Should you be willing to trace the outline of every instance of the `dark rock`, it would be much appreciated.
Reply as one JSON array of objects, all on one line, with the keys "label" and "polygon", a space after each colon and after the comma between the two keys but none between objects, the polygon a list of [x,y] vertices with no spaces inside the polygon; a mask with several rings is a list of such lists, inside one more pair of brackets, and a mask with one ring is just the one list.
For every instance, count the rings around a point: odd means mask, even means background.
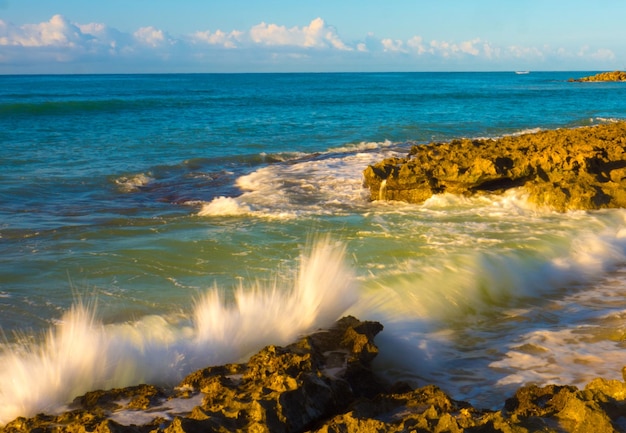
[{"label": "dark rock", "polygon": [[[363,395],[377,393],[383,390],[368,365],[378,352],[372,338],[383,329],[379,323],[361,322],[349,316],[341,320],[330,330],[315,333],[287,347],[268,346],[252,357],[247,364],[222,368],[208,368],[192,374],[181,382],[181,386],[193,386],[205,393],[202,409],[216,417],[244,420],[238,428],[245,431],[251,428],[266,428],[273,432],[302,431],[323,419],[330,417],[343,409],[352,400]],[[222,376],[226,370],[228,376]]]},{"label": "dark rock", "polygon": [[456,140],[449,143],[435,143],[413,146],[407,157],[386,159],[364,169],[364,183],[370,190],[371,200],[395,200],[413,203],[422,203],[433,195],[445,192],[462,195],[501,193],[511,188],[520,187],[524,189],[532,202],[562,211],[570,209],[592,209],[626,207],[626,122],[617,122],[588,127],[553,130],[496,139]]},{"label": "dark rock", "polygon": [[388,432],[422,431],[427,432],[435,431],[462,432],[465,428],[478,426],[473,416],[477,413],[469,404],[452,400],[440,389],[433,385],[400,394],[382,394],[370,400],[359,400],[351,407],[349,412],[336,416],[315,432],[319,433],[336,432],[352,433],[373,431]]}]

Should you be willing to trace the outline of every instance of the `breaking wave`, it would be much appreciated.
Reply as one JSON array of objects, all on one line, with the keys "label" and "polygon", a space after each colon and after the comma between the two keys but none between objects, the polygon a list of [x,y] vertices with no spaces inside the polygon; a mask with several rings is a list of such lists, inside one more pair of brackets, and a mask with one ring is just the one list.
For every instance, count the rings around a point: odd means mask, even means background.
[{"label": "breaking wave", "polygon": [[19,416],[30,416],[40,412],[55,412],[77,396],[91,390],[127,386],[140,383],[175,384],[192,371],[206,366],[238,361],[269,344],[287,344],[301,334],[332,324],[356,301],[353,270],[345,264],[345,247],[326,238],[317,241],[301,256],[298,269],[288,281],[275,280],[268,284],[257,282],[247,287],[240,286],[230,298],[215,288],[199,296],[192,312],[180,317],[147,316],[130,323],[105,325],[98,320],[96,304],[77,303],[38,342],[24,335],[18,343],[9,345],[0,355],[0,426]]}]

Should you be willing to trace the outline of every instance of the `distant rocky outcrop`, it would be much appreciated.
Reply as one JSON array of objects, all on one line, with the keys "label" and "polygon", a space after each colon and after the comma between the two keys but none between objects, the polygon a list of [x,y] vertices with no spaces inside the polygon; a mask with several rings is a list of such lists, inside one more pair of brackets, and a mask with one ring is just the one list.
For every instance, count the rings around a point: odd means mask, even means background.
[{"label": "distant rocky outcrop", "polygon": [[68,411],[58,415],[40,414],[31,418],[19,418],[0,428],[0,432],[63,432],[136,433],[255,432],[280,433],[305,432],[328,433],[407,432],[435,433],[484,432],[521,433],[538,432],[591,432],[598,433],[626,431],[626,383],[614,380],[595,379],[583,391],[571,386],[523,387],[498,410],[479,410],[464,402],[454,400],[433,384],[414,389],[403,383],[389,385],[378,379],[369,366],[378,351],[373,339],[383,328],[378,322],[363,322],[347,316],[330,329],[313,333],[286,347],[268,346],[252,357],[247,363],[205,368],[188,376],[173,390],[146,385],[103,391],[94,391],[75,399]]},{"label": "distant rocky outcrop", "polygon": [[433,143],[425,145],[414,145],[406,157],[386,159],[364,169],[364,183],[369,188],[371,200],[394,200],[415,203],[422,203],[434,194],[447,193],[466,195],[500,193],[514,187],[521,187],[527,192],[532,202],[562,211],[573,209],[592,209],[626,207],[626,121],[579,128],[550,130],[493,139],[460,139],[445,143]]},{"label": "distant rocky outcrop", "polygon": [[622,82],[626,81],[626,72],[622,71],[613,71],[611,72],[605,72],[601,73],[576,79],[572,78],[567,81],[574,82]]}]

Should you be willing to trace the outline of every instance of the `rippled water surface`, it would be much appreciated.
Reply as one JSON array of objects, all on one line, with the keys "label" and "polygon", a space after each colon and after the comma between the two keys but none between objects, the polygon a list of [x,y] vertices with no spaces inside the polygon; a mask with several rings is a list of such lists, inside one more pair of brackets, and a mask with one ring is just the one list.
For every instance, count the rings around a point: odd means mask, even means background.
[{"label": "rippled water surface", "polygon": [[2,76],[0,80],[0,324],[5,337],[0,356],[0,424],[20,415],[52,410],[90,389],[128,385],[150,380],[172,383],[203,364],[235,361],[268,344],[286,344],[297,335],[328,324],[346,313],[383,322],[386,330],[376,339],[382,350],[375,366],[381,374],[422,384],[433,381],[455,397],[482,406],[497,406],[522,383],[584,383],[593,376],[620,377],[625,329],[626,212],[619,210],[560,214],[528,205],[521,190],[491,198],[434,197],[422,205],[371,202],[362,184],[362,169],[387,156],[404,155],[412,144],[466,137],[494,137],[551,128],[582,126],[626,118],[626,87],[621,83],[568,83],[567,79],[584,73],[424,73],[416,74],[281,74],[54,76]]}]

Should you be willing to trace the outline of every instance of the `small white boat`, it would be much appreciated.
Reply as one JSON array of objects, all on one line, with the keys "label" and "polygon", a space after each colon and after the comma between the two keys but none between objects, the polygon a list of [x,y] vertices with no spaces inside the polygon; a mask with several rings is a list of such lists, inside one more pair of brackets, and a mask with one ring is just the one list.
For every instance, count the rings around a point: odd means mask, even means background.
[{"label": "small white boat", "polygon": [[514,72],[518,75],[525,75],[530,73],[530,71],[516,71]]}]

